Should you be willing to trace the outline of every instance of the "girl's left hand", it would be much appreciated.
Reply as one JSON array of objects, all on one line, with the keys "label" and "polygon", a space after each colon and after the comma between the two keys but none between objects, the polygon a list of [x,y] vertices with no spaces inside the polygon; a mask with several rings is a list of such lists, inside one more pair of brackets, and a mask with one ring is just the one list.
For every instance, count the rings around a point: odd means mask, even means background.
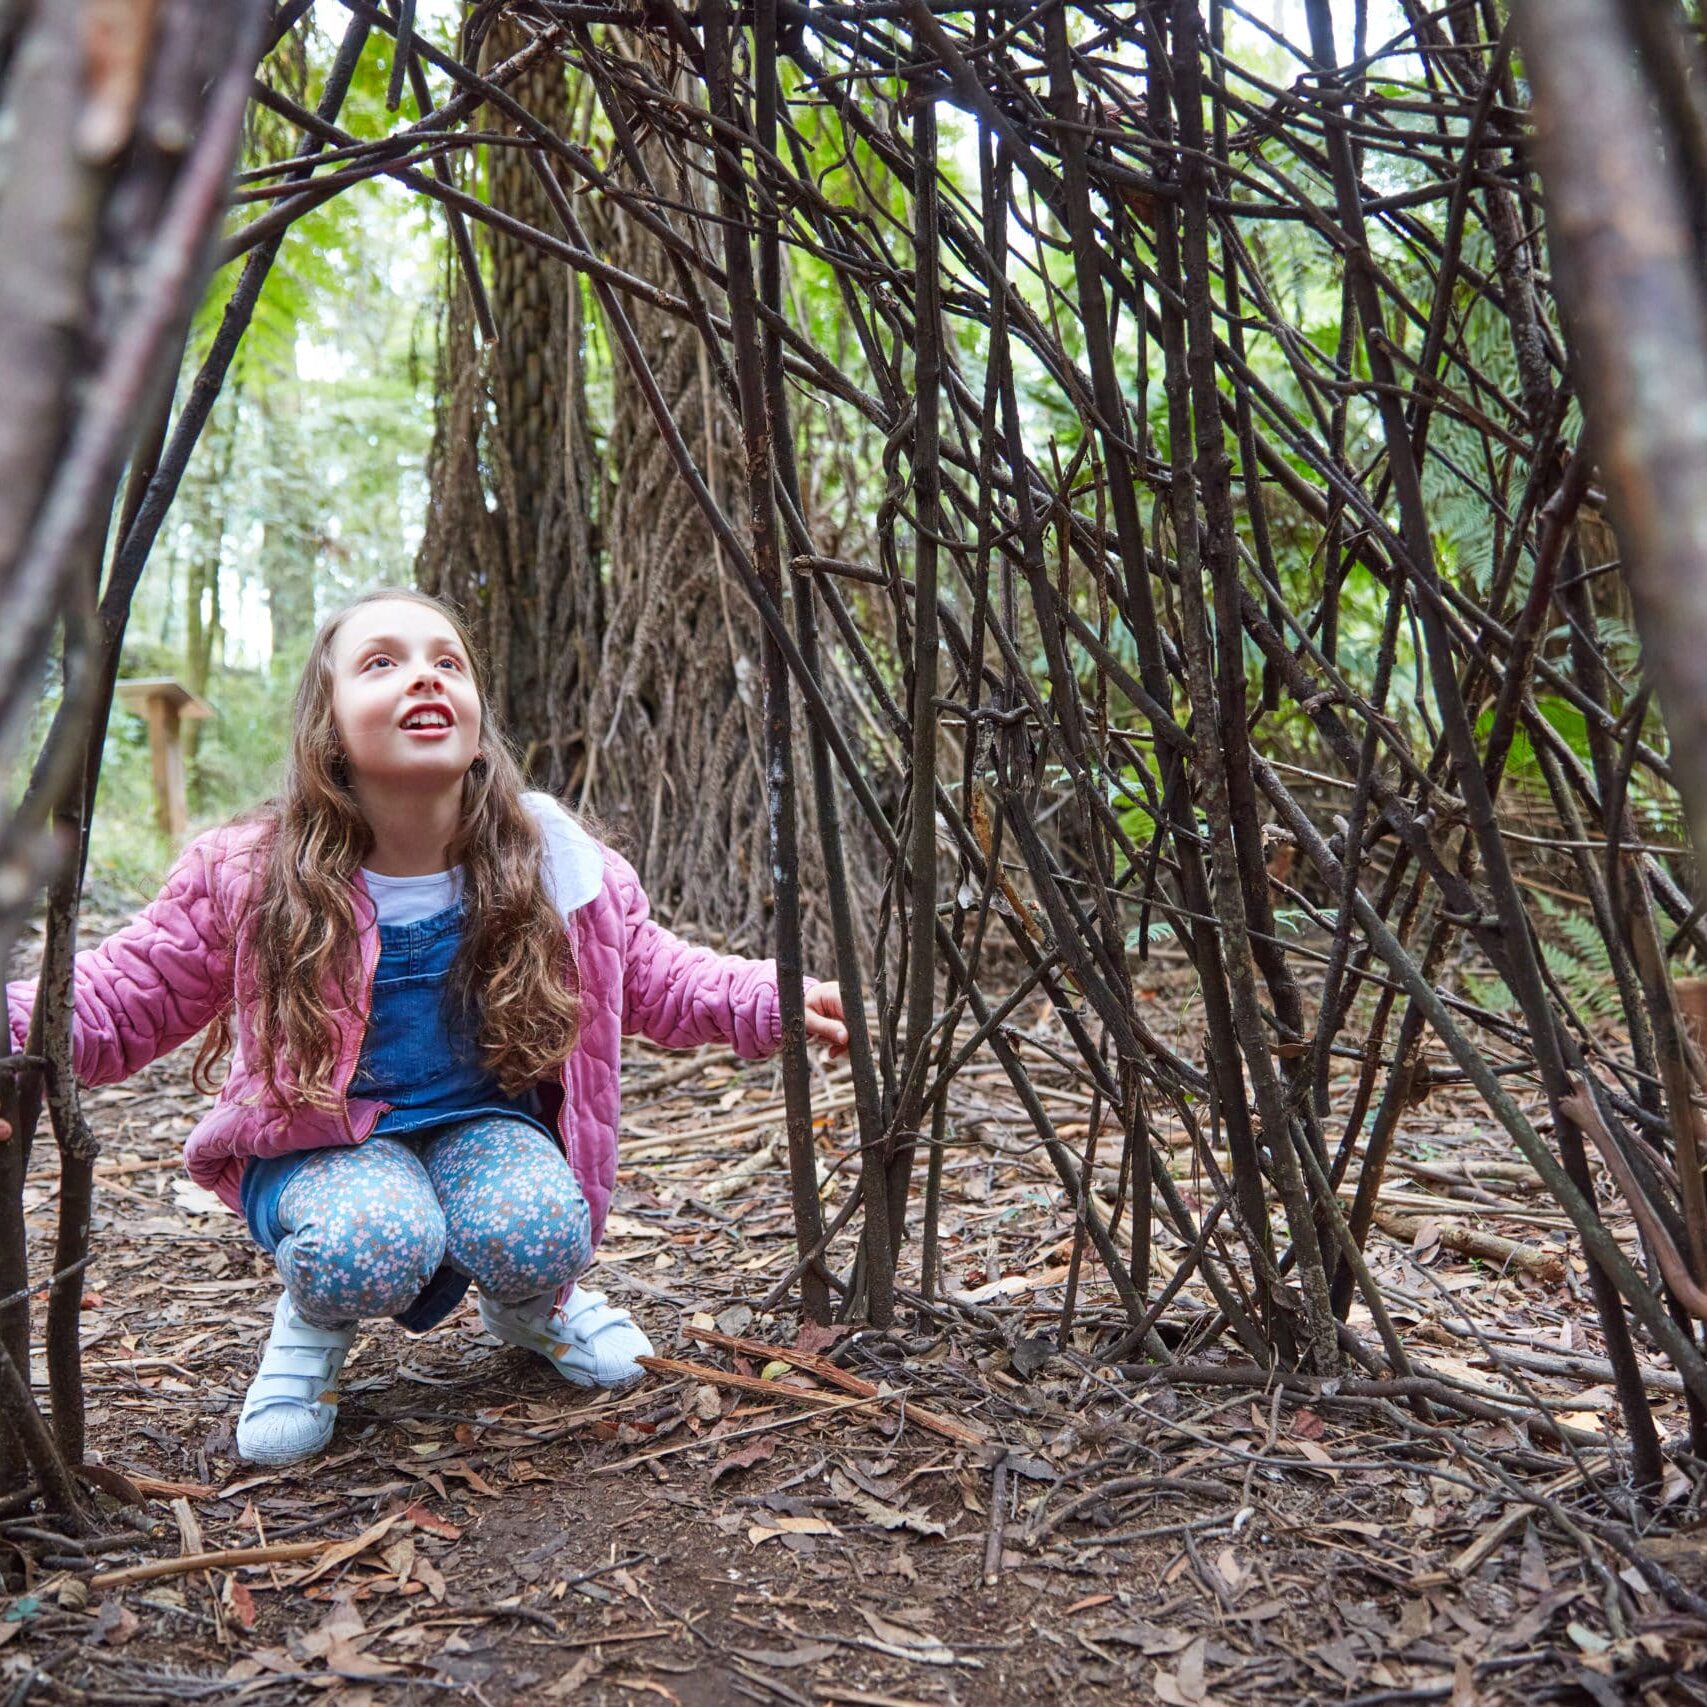
[{"label": "girl's left hand", "polygon": [[832,1061],[844,1054],[848,1046],[848,1031],[843,1023],[844,1009],[837,982],[818,983],[807,991],[804,998],[806,1035],[809,1041],[819,1041],[827,1044],[829,1057]]}]

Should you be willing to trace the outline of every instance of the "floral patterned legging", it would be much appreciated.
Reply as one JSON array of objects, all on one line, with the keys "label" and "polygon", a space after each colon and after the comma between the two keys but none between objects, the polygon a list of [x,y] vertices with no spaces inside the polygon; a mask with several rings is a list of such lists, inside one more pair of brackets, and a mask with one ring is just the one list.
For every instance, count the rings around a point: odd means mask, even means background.
[{"label": "floral patterned legging", "polygon": [[355,1148],[316,1151],[291,1178],[279,1197],[277,1263],[299,1313],[315,1326],[336,1327],[361,1318],[394,1315],[406,1309],[443,1263],[472,1278],[485,1296],[509,1305],[551,1293],[585,1269],[592,1254],[587,1202],[564,1156],[543,1132],[521,1120],[482,1116],[435,1130],[418,1141],[376,1135]]}]

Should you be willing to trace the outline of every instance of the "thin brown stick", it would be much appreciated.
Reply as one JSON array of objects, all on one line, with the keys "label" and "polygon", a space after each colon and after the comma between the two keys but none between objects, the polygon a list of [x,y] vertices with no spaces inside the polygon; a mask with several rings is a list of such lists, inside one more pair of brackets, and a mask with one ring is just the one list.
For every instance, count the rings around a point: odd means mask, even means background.
[{"label": "thin brown stick", "polygon": [[91,1588],[103,1589],[206,1570],[234,1569],[241,1566],[267,1564],[308,1559],[318,1556],[337,1543],[320,1541],[274,1543],[260,1546],[195,1553],[97,1573],[89,1579]]},{"label": "thin brown stick", "polygon": [[[784,1362],[844,1391],[863,1397],[876,1397],[881,1394],[877,1385],[841,1368],[825,1357],[763,1342],[725,1335],[709,1329],[689,1328],[690,1335],[697,1340],[749,1356]],[[980,1446],[985,1445],[985,1437],[976,1431],[906,1400],[904,1395],[894,1395],[890,1402],[905,1403],[906,1416],[923,1428],[961,1445]]]}]

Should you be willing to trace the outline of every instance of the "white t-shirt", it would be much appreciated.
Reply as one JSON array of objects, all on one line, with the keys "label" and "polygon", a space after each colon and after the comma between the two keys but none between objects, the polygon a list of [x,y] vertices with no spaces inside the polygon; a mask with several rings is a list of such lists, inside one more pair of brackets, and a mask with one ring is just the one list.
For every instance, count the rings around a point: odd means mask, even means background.
[{"label": "white t-shirt", "polygon": [[[603,856],[597,843],[550,794],[530,791],[520,797],[538,821],[543,836],[544,876],[547,889],[565,918],[597,894],[602,880]],[[407,877],[386,876],[363,869],[362,874],[381,925],[400,925],[416,922],[444,910],[460,897],[463,879],[461,866],[440,873]]]},{"label": "white t-shirt", "polygon": [[451,906],[460,896],[463,880],[462,868],[458,866],[447,871],[425,875],[401,877],[379,874],[363,868],[362,876],[373,901],[378,924],[387,926],[405,925],[433,916]]}]

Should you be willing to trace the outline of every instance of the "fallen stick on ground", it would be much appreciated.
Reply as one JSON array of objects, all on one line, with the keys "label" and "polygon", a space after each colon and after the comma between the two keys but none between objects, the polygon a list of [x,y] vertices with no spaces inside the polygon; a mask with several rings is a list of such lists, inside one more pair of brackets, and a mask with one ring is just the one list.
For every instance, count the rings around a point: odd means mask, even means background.
[{"label": "fallen stick on ground", "polygon": [[[1567,1229],[1570,1224],[1565,1215],[1492,1198],[1485,1192],[1482,1199],[1446,1197],[1434,1192],[1412,1192],[1385,1187],[1378,1205],[1382,1212],[1413,1217],[1433,1216],[1445,1220],[1480,1220],[1497,1217],[1525,1226],[1546,1229]],[[1341,1191],[1341,1198],[1355,1197],[1355,1191]]]},{"label": "fallen stick on ground", "polygon": [[713,1204],[720,1203],[740,1192],[742,1188],[764,1173],[775,1164],[777,1156],[777,1138],[773,1135],[752,1152],[731,1167],[717,1178],[700,1186],[695,1194],[701,1201]]},{"label": "fallen stick on ground", "polygon": [[[1475,1538],[1442,1570],[1425,1573],[1431,1587],[1437,1577],[1442,1584],[1469,1576],[1491,1557],[1515,1530],[1534,1516],[1534,1508],[1515,1500],[1505,1514]],[[1584,1479],[1582,1470],[1572,1469],[1545,1485],[1544,1492],[1554,1497],[1581,1484]],[[1420,1585],[1424,1579],[1420,1577],[1414,1580]]]},{"label": "fallen stick on ground", "polygon": [[633,1104],[654,1093],[697,1077],[712,1068],[739,1065],[740,1059],[733,1051],[719,1051],[705,1056],[696,1055],[689,1060],[672,1065],[644,1080],[636,1080],[631,1089],[626,1083],[624,1089],[624,1102]]},{"label": "fallen stick on ground", "polygon": [[[1555,1252],[1539,1249],[1482,1229],[1437,1220],[1440,1245],[1456,1253],[1514,1267],[1535,1278],[1554,1283],[1564,1280],[1563,1258]],[[1377,1209],[1374,1219],[1377,1226],[1391,1238],[1412,1245],[1424,1226],[1424,1220]]]},{"label": "fallen stick on ground", "polygon": [[[1479,1336],[1466,1318],[1436,1318],[1436,1326],[1459,1340],[1477,1340],[1479,1350],[1492,1356],[1496,1366],[1509,1362],[1515,1368],[1546,1374],[1609,1383],[1615,1379],[1608,1359],[1577,1353],[1559,1353],[1531,1350],[1515,1336],[1491,1331]],[[1674,1370],[1661,1369],[1649,1364],[1638,1364],[1638,1372],[1649,1392],[1682,1394],[1685,1390],[1683,1380]]]},{"label": "fallen stick on ground", "polygon": [[[768,1125],[780,1125],[785,1116],[781,1102],[761,1108],[756,1108],[722,1121],[667,1131],[624,1123],[622,1130],[626,1140],[622,1152],[624,1161],[629,1162],[649,1152],[649,1147],[712,1138],[725,1138],[759,1131]],[[854,1107],[854,1098],[828,1096],[813,1103],[812,1112],[814,1123],[820,1123],[828,1116]]]},{"label": "fallen stick on ground", "polygon": [[238,1566],[292,1561],[309,1558],[325,1551],[332,1543],[320,1541],[294,1542],[216,1551],[164,1559],[95,1574],[89,1581],[92,1588],[112,1587],[207,1569],[230,1569]]},{"label": "fallen stick on ground", "polygon": [[1544,1182],[1526,1162],[1462,1160],[1447,1164],[1406,1157],[1394,1157],[1389,1164],[1392,1168],[1412,1176],[1447,1185],[1483,1187],[1498,1185],[1520,1189],[1541,1189]]},{"label": "fallen stick on ground", "polygon": [[687,1360],[654,1356],[642,1356],[636,1359],[642,1367],[655,1372],[689,1377],[711,1384],[774,1399],[792,1399],[804,1404],[819,1407],[837,1404],[832,1395],[811,1389],[791,1386],[754,1376],[745,1376]]},{"label": "fallen stick on ground", "polygon": [[618,1462],[593,1468],[588,1474],[595,1476],[615,1474],[678,1453],[695,1449],[718,1449],[750,1436],[773,1432],[849,1412],[864,1412],[885,1401],[879,1398],[871,1400],[852,1399],[840,1400],[788,1417],[769,1421],[721,1435],[704,1435],[634,1454]]},{"label": "fallen stick on ground", "polygon": [[[726,1335],[708,1329],[688,1328],[689,1336],[699,1341],[754,1357],[784,1362],[823,1381],[863,1398],[880,1397],[876,1384],[854,1375],[824,1357],[790,1348]],[[988,1443],[981,1433],[909,1401],[906,1405],[906,1416],[920,1426],[957,1444],[978,1447]]]},{"label": "fallen stick on ground", "polygon": [[[1583,1379],[1609,1384],[1616,1378],[1609,1360],[1581,1355],[1558,1355],[1532,1351],[1489,1338],[1495,1366],[1507,1363],[1518,1369],[1545,1374]],[[1682,1394],[1685,1390],[1682,1378],[1675,1372],[1639,1363],[1638,1372],[1645,1388],[1652,1393]]]}]

